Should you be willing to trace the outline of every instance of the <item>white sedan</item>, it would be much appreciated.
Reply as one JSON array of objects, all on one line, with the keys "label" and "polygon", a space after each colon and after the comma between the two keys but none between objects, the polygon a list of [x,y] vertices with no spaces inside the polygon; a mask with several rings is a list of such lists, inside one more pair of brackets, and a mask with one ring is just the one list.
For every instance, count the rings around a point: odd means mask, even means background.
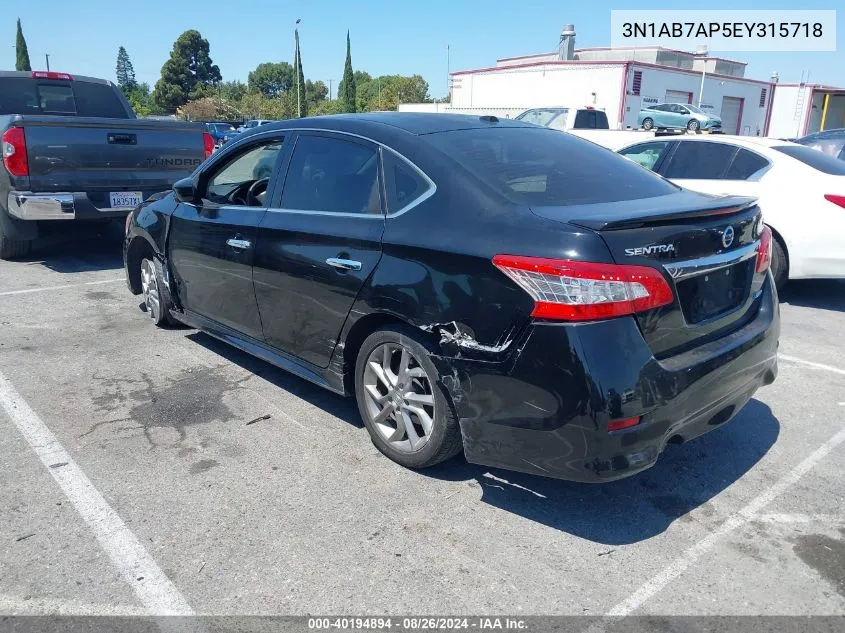
[{"label": "white sedan", "polygon": [[682,187],[705,193],[756,196],[764,217],[774,234],[772,273],[779,288],[789,279],[812,278],[845,278],[845,162],[804,146],[769,138],[712,135],[654,138],[625,147],[619,153],[656,172]]}]

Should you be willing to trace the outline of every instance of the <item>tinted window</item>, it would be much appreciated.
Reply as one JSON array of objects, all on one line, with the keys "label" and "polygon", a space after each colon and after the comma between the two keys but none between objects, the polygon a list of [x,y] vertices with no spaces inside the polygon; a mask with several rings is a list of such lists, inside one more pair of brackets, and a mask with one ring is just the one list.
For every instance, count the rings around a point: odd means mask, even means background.
[{"label": "tinted window", "polygon": [[431,187],[428,181],[414,168],[406,162],[389,151],[383,151],[385,184],[387,193],[387,205],[388,213],[394,213],[409,205],[427,192]]},{"label": "tinted window", "polygon": [[285,182],[281,206],[288,209],[329,212],[365,214],[381,214],[381,208],[378,183],[378,152],[370,146],[336,138],[303,135],[297,141]]},{"label": "tinted window", "polygon": [[282,140],[274,139],[249,147],[226,159],[218,166],[214,167],[209,178],[205,196],[208,200],[221,204],[264,206],[266,188],[262,187],[261,192],[256,196],[258,200],[248,200],[246,194],[250,186],[257,181],[270,177],[282,146]]},{"label": "tinted window", "polygon": [[636,145],[622,150],[619,153],[629,159],[643,166],[653,170],[658,161],[669,145],[665,142],[650,142]]},{"label": "tinted window", "polygon": [[495,189],[512,201],[522,204],[553,205],[587,204],[653,197],[676,192],[675,187],[611,151],[570,135],[546,129],[490,127],[433,134],[426,137],[444,153],[456,160],[477,178]]},{"label": "tinted window", "polygon": [[725,178],[731,180],[744,180],[749,178],[756,173],[769,165],[769,161],[755,153],[741,148],[738,153],[734,158],[726,174]]},{"label": "tinted window", "polygon": [[113,87],[108,85],[79,81],[72,84],[76,102],[77,114],[80,116],[114,118],[130,118],[124,106]]},{"label": "tinted window", "polygon": [[674,179],[721,179],[737,148],[725,144],[709,142],[691,142],[679,142],[667,165],[661,169],[661,173],[667,178]]},{"label": "tinted window", "polygon": [[573,127],[576,129],[608,129],[608,124],[606,115],[604,112],[593,110],[579,110],[576,115]]},{"label": "tinted window", "polygon": [[845,146],[845,134],[835,135],[828,135],[822,136],[817,134],[794,141],[797,143],[815,150],[820,151],[827,155],[835,158],[840,156]]},{"label": "tinted window", "polygon": [[68,82],[38,80],[24,77],[0,77],[0,114],[50,114],[66,116],[71,115],[114,118],[131,118],[111,86],[82,81]]},{"label": "tinted window", "polygon": [[845,175],[845,161],[837,159],[815,150],[808,147],[797,145],[783,146],[775,146],[774,149],[800,161],[805,164],[826,174],[839,175]]}]

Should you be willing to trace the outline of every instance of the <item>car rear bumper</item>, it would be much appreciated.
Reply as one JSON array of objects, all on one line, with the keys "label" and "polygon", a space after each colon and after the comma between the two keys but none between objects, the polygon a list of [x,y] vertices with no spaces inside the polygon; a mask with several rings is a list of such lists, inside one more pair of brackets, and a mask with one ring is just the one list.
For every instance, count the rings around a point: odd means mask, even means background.
[{"label": "car rear bumper", "polygon": [[[473,463],[581,482],[603,482],[630,476],[653,465],[668,442],[687,441],[725,424],[744,406],[760,386],[773,382],[776,376],[779,318],[776,292],[769,277],[757,305],[757,315],[737,331],[668,359],[656,360],[651,353],[633,317],[581,324],[535,323],[521,341],[513,343],[517,350],[503,362],[482,362],[456,358],[438,358],[445,388],[450,390],[460,421],[466,459]],[[608,432],[609,421],[641,416],[640,424],[625,430]]]},{"label": "car rear bumper", "polygon": [[35,193],[25,192],[11,192],[8,196],[8,210],[11,215],[22,220],[34,220],[43,221],[104,219],[116,217],[125,217],[132,207],[107,207],[103,208],[96,206],[87,193],[79,192]]}]

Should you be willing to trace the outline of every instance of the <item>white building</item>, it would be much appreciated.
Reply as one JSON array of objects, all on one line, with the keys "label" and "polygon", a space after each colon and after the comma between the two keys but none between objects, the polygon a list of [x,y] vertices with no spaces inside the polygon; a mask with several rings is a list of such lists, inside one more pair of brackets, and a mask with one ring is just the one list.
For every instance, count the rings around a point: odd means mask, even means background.
[{"label": "white building", "polygon": [[[611,126],[619,129],[636,128],[639,110],[649,104],[669,102],[694,104],[721,117],[725,134],[797,136],[820,129],[823,103],[827,94],[828,111],[825,123],[826,129],[845,125],[845,91],[817,86],[793,86],[745,78],[745,62],[660,47],[574,49],[575,28],[568,24],[561,33],[559,51],[499,59],[495,66],[451,73],[451,103],[447,105],[404,104],[400,109],[489,114],[511,117],[529,108],[544,107],[595,107],[605,110]],[[806,93],[803,99],[799,98],[799,89]]]}]

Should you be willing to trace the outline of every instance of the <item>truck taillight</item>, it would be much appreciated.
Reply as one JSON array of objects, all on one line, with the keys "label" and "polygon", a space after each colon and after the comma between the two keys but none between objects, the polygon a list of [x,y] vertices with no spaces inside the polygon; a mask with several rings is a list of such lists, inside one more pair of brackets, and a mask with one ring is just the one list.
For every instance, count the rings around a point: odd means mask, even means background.
[{"label": "truck taillight", "polygon": [[213,154],[214,148],[215,143],[213,138],[209,132],[205,131],[203,134],[203,138],[205,154],[205,158],[207,159]]},{"label": "truck taillight", "polygon": [[12,127],[5,131],[2,136],[2,149],[3,161],[6,168],[10,175],[20,177],[24,177],[29,175],[27,151],[24,130],[18,127]]},{"label": "truck taillight", "polygon": [[755,270],[759,273],[765,272],[769,267],[771,262],[773,245],[772,242],[772,232],[769,226],[764,226],[763,230],[761,231]]},{"label": "truck taillight", "polygon": [[675,298],[667,281],[657,269],[647,267],[506,255],[495,255],[493,263],[532,297],[536,303],[531,315],[538,318],[574,321],[601,319],[632,314],[671,304]]},{"label": "truck taillight", "polygon": [[68,81],[72,81],[73,77],[71,74],[67,73],[51,71],[32,71],[31,77],[37,79],[63,80]]}]

